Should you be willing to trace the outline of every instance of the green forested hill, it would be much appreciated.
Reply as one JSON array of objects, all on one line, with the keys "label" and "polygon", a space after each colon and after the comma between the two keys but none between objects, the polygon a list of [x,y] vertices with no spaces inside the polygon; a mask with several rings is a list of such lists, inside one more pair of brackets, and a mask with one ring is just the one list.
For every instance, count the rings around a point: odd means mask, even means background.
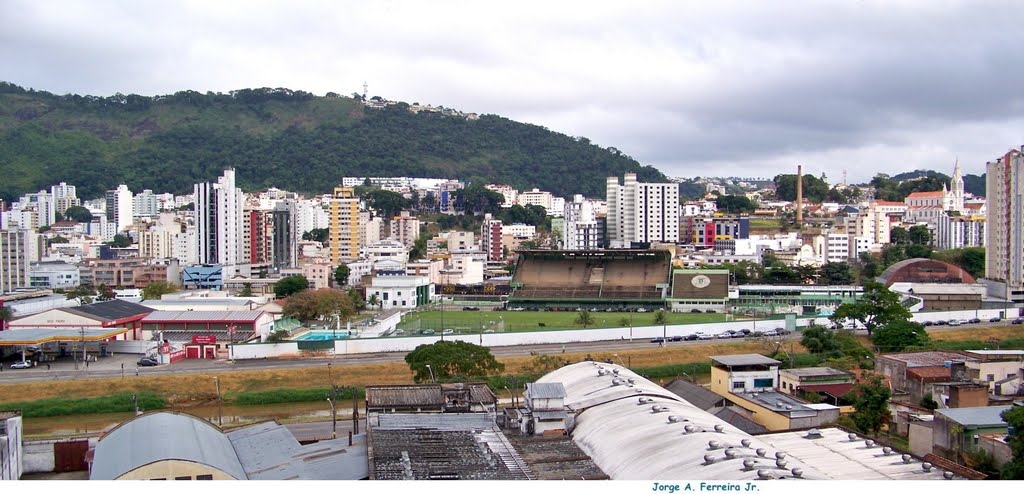
[{"label": "green forested hill", "polygon": [[504,182],[522,189],[536,187],[564,196],[579,193],[603,197],[606,177],[636,171],[642,181],[666,181],[661,173],[612,148],[601,148],[585,140],[488,114],[475,121],[428,112],[412,113],[404,103],[384,110],[365,109],[359,100],[330,93],[325,97],[284,89],[245,89],[226,94],[185,91],[165,96],[116,95],[109,97],[55,95],[0,82],[0,197],[9,200],[62,181],[77,185],[79,197],[93,198],[123,182],[136,192],[147,188],[159,192],[186,193],[195,182],[214,180],[225,167],[235,167],[241,187],[250,191],[272,186],[305,193],[329,192],[345,176],[399,176],[460,178],[475,183]]}]

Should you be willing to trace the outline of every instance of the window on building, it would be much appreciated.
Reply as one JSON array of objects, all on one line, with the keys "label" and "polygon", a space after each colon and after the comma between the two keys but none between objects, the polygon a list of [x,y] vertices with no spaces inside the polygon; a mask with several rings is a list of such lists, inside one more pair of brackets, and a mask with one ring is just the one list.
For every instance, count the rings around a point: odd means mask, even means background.
[{"label": "window on building", "polygon": [[994,374],[988,374],[987,377],[987,381],[991,382],[994,381]]},{"label": "window on building", "polygon": [[741,390],[745,389],[745,385],[744,381],[736,381],[732,383],[732,389],[735,390]]},{"label": "window on building", "polygon": [[754,379],[754,388],[769,388],[773,387],[774,383],[773,378],[763,378],[759,379]]},{"label": "window on building", "polygon": [[178,480],[192,480],[192,477],[190,476],[177,476],[173,479]]},{"label": "window on building", "polygon": [[213,478],[212,474],[204,474],[202,475],[198,475],[196,476],[196,480],[213,480]]}]

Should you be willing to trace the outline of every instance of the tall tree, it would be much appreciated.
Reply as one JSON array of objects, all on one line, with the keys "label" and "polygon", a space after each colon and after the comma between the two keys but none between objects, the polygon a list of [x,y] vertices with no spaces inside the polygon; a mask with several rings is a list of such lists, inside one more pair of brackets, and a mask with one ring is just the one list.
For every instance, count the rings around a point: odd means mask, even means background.
[{"label": "tall tree", "polygon": [[869,281],[864,284],[862,296],[854,302],[841,304],[830,318],[833,323],[840,325],[848,319],[858,322],[868,329],[869,336],[877,327],[900,321],[907,322],[911,317],[909,310],[902,305],[899,294],[891,291],[882,284],[873,281]]},{"label": "tall tree", "polygon": [[165,282],[154,282],[143,288],[143,300],[158,300],[165,294],[169,294],[178,291],[178,287],[173,284]]},{"label": "tall tree", "polygon": [[930,243],[931,237],[930,231],[926,225],[915,225],[908,230],[908,239],[912,244],[919,245],[927,245]]},{"label": "tall tree", "polygon": [[[829,185],[821,179],[806,173],[803,177],[802,187],[803,199],[808,202],[819,203],[825,201],[829,193]],[[775,194],[777,199],[784,201],[795,201],[796,197],[797,174],[782,174],[776,176],[774,179],[776,190]]]},{"label": "tall tree", "polygon": [[823,265],[820,271],[819,283],[827,285],[850,285],[854,283],[854,275],[849,264],[845,262],[828,262]]},{"label": "tall tree", "polygon": [[836,340],[834,331],[822,326],[811,326],[803,331],[800,343],[811,353],[824,358],[841,355],[841,348],[839,344]]},{"label": "tall tree", "polygon": [[871,336],[872,343],[878,351],[884,353],[904,351],[909,348],[928,346],[930,338],[923,325],[914,322],[903,320],[896,320],[877,328]]},{"label": "tall tree", "polygon": [[909,243],[909,235],[906,229],[902,227],[893,227],[890,231],[890,243],[899,245]]},{"label": "tall tree", "polygon": [[340,264],[334,271],[334,279],[337,287],[343,287],[347,285],[350,273],[350,268],[344,264]]},{"label": "tall tree", "polygon": [[1014,432],[1008,436],[1007,441],[1011,451],[1012,457],[1011,461],[1004,465],[1001,474],[1001,478],[1005,480],[1024,480],[1024,407],[1013,407],[1001,413],[1001,417]]},{"label": "tall tree", "polygon": [[856,410],[850,415],[856,427],[865,434],[871,433],[877,435],[883,425],[888,422],[891,416],[888,405],[892,393],[880,375],[868,373],[846,396]]},{"label": "tall tree", "polygon": [[91,212],[87,208],[80,206],[70,206],[64,213],[65,218],[70,221],[81,223],[88,223],[92,221],[93,217]]},{"label": "tall tree", "polygon": [[435,378],[443,381],[454,377],[467,378],[480,378],[499,373],[504,369],[504,364],[497,361],[488,348],[463,341],[455,341],[448,340],[417,346],[414,350],[406,355],[405,361],[413,372],[415,382],[429,382],[432,370]]},{"label": "tall tree", "polygon": [[715,199],[716,207],[719,212],[731,214],[746,214],[753,213],[757,206],[757,204],[744,196],[728,195],[720,196]]},{"label": "tall tree", "polygon": [[307,278],[300,275],[285,277],[275,283],[274,288],[274,293],[277,298],[284,298],[307,289],[310,286]]}]

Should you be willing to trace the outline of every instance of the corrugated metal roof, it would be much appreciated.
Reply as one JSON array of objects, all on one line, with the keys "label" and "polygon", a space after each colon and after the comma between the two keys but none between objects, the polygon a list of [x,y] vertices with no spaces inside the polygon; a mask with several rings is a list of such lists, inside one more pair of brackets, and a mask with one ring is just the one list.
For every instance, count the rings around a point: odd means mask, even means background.
[{"label": "corrugated metal roof", "polygon": [[959,424],[966,426],[995,426],[1006,425],[1006,423],[1000,416],[1002,412],[1011,408],[1011,406],[999,406],[997,407],[981,407],[938,409],[934,411],[937,415],[942,415]]},{"label": "corrugated metal roof", "polygon": [[134,417],[114,428],[98,441],[89,480],[113,480],[144,465],[159,461],[177,459],[206,465],[221,471],[236,479],[247,479],[245,473],[229,440],[217,427],[197,417],[177,412],[157,412]]},{"label": "corrugated metal roof", "polygon": [[254,323],[263,315],[263,311],[255,310],[250,311],[153,311],[142,320],[143,323],[171,323],[203,321],[218,321],[226,323],[234,322],[235,323]]},{"label": "corrugated metal roof", "polygon": [[841,397],[850,392],[854,385],[851,383],[840,383],[838,384],[830,384],[804,385],[800,386],[800,390],[805,391],[818,392],[827,394],[836,397]]},{"label": "corrugated metal roof", "polygon": [[707,411],[716,408],[721,407],[726,400],[724,397],[698,384],[682,379],[676,379],[666,386],[667,389],[702,410]]},{"label": "corrugated metal roof", "polygon": [[908,376],[912,376],[921,379],[929,379],[933,380],[940,379],[949,379],[951,376],[951,369],[943,366],[937,367],[917,367],[909,368],[906,372]]},{"label": "corrugated metal roof", "polygon": [[366,403],[368,407],[394,407],[417,406],[435,406],[439,407],[444,405],[444,397],[440,385],[398,385],[394,386],[366,386],[365,391]]},{"label": "corrugated metal roof", "polygon": [[286,480],[290,479],[313,480],[360,480],[368,477],[366,434],[353,436],[353,446],[348,446],[347,438],[321,441],[302,446],[285,427],[274,422],[266,422],[234,430],[227,435],[249,480]]},{"label": "corrugated metal roof", "polygon": [[854,435],[855,439],[851,440],[848,432],[835,428],[819,429],[820,437],[808,438],[808,431],[793,431],[761,435],[757,437],[774,447],[788,452],[791,457],[798,458],[818,471],[823,472],[828,479],[839,480],[943,480],[942,469],[934,468],[929,472],[924,472],[921,460],[911,459],[910,463],[905,463],[900,452],[892,450],[888,456],[883,451],[882,446],[875,444],[869,448],[865,442],[866,438]]},{"label": "corrugated metal roof", "polygon": [[526,386],[526,393],[528,397],[539,399],[556,399],[565,397],[565,389],[561,383],[528,383]]},{"label": "corrugated metal roof", "polygon": [[852,375],[846,372],[840,370],[827,367],[808,367],[804,368],[794,368],[781,370],[780,373],[787,374],[798,377],[848,377],[852,378]]},{"label": "corrugated metal roof", "polygon": [[722,364],[728,366],[757,365],[779,365],[781,362],[759,354],[742,354],[740,355],[733,355],[711,356],[710,358],[714,361]]},{"label": "corrugated metal roof", "polygon": [[67,307],[59,310],[103,321],[113,321],[125,318],[151,313],[155,309],[138,304],[121,300],[112,300],[74,307]]},{"label": "corrugated metal roof", "polygon": [[966,361],[971,359],[961,353],[942,351],[923,351],[921,352],[911,352],[884,354],[877,356],[880,358],[890,359],[906,363],[907,368],[914,367],[934,367],[943,366],[945,361]]},{"label": "corrugated metal roof", "polygon": [[768,429],[739,413],[728,407],[724,407],[713,414],[720,419],[728,423],[749,434],[760,434],[767,433]]}]

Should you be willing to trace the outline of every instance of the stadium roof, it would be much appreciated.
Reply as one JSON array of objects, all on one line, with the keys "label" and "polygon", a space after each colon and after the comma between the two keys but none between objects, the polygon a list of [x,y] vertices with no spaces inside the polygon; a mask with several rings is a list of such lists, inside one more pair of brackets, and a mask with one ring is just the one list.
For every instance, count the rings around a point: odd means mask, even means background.
[{"label": "stadium roof", "polygon": [[110,327],[112,328],[20,328],[10,329],[0,332],[0,346],[21,345],[35,345],[55,341],[98,341],[105,340],[130,331],[131,328]]}]

